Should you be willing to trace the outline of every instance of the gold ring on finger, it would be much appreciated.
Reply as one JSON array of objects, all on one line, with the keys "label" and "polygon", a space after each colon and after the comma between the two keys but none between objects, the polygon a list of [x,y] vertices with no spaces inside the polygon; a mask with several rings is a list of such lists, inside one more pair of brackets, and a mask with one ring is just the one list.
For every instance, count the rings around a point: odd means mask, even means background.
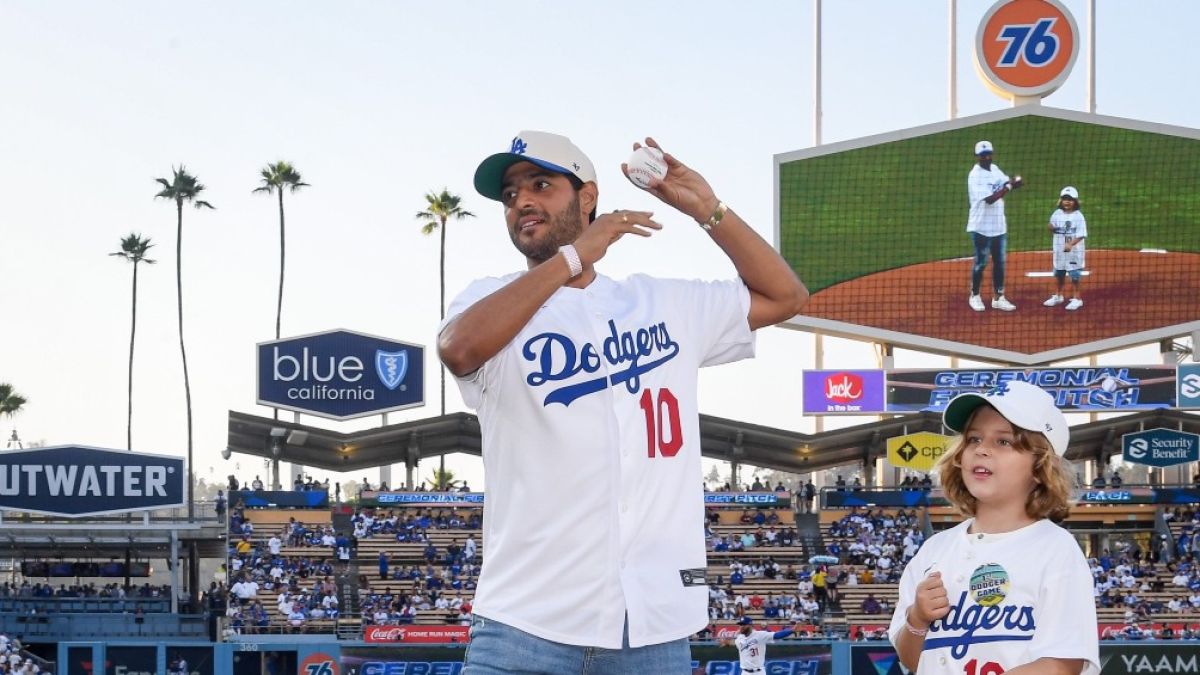
[{"label": "gold ring on finger", "polygon": [[628,218],[627,214],[622,214],[622,221],[624,224],[628,224]]}]

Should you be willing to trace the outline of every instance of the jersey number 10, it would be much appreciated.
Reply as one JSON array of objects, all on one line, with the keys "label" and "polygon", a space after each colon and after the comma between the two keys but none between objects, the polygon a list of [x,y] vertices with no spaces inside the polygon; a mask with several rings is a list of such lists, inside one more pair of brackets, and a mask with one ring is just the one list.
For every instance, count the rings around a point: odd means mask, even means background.
[{"label": "jersey number 10", "polygon": [[683,443],[677,398],[667,388],[658,391],[657,402],[650,389],[644,389],[640,399],[640,405],[645,415],[648,457],[654,458],[656,449],[664,457],[675,457]]},{"label": "jersey number 10", "polygon": [[965,675],[1001,675],[1005,671],[998,663],[992,662],[985,662],[977,671],[977,665],[978,661],[975,658],[965,664],[964,671]]}]

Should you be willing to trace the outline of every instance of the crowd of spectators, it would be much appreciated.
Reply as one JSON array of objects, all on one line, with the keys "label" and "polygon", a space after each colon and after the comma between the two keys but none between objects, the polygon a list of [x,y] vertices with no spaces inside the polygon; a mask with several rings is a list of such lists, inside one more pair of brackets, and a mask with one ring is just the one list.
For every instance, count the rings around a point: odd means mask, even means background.
[{"label": "crowd of spectators", "polygon": [[[448,591],[455,586],[448,586],[442,574],[431,568],[424,573],[414,569],[416,576],[407,590],[396,589],[392,586],[377,588],[372,588],[365,576],[360,581],[360,600],[362,604],[363,625],[398,625],[415,623],[421,614],[437,614],[447,623],[469,625],[472,611],[471,596],[466,593],[456,593]],[[477,568],[463,573],[467,579],[460,588],[466,591],[474,591]]]},{"label": "crowd of spectators", "polygon": [[[235,633],[256,632],[270,627],[272,614],[259,597],[260,592],[267,592],[274,600],[276,613],[289,629],[298,632],[305,630],[309,622],[337,618],[340,608],[333,577],[336,565],[350,562],[352,542],[347,535],[338,533],[331,526],[307,524],[292,517],[264,542],[254,540],[254,525],[245,515],[243,507],[239,504],[232,508],[229,519],[229,564],[217,572],[210,594],[229,584],[225,611],[229,630]],[[302,556],[283,554],[283,546],[312,549],[313,554]]]},{"label": "crowd of spectators", "polygon": [[22,655],[23,647],[19,639],[0,634],[0,675],[35,675],[43,672],[40,664],[28,657]]},{"label": "crowd of spectators", "polygon": [[[429,492],[433,491],[444,492],[470,493],[471,489],[467,481],[463,481],[461,485],[453,486],[440,490],[436,490],[425,481],[422,481],[418,486],[410,490],[406,486],[402,485],[395,488],[398,491]],[[372,486],[368,479],[364,477],[358,487],[361,492],[371,491],[388,492],[393,490],[386,481],[382,481],[376,486]]]},{"label": "crowd of spectators", "polygon": [[[442,549],[429,541],[421,552],[425,565],[417,564],[392,566],[386,551],[380,550],[378,557],[379,589],[373,589],[369,578],[364,574],[360,579],[363,624],[395,624],[415,622],[420,612],[438,612],[449,622],[469,622],[471,610],[470,597],[476,587],[480,568],[477,562],[478,549],[473,535],[469,533],[464,544],[460,545],[456,539]],[[407,589],[397,591],[397,585]]]},{"label": "crowd of spectators", "polygon": [[[757,476],[752,483],[742,485],[735,491],[746,492],[790,492],[788,488],[780,481],[772,488],[769,483],[763,483]],[[714,489],[715,492],[735,492],[730,482],[727,482],[722,485]]]},{"label": "crowd of spectators", "polygon": [[716,531],[715,527],[720,524],[720,514],[716,509],[708,508],[706,512],[706,521],[705,536],[708,550],[715,552],[739,551],[767,547],[790,547],[796,545],[798,534],[794,527],[782,527],[778,510],[745,509],[739,519],[739,523],[748,529],[742,532],[724,533]]},{"label": "crowd of spectators", "polygon": [[[1100,556],[1089,559],[1094,582],[1094,590],[1097,607],[1124,609],[1123,620],[1125,626],[1136,626],[1163,614],[1200,614],[1200,573],[1194,555],[1190,552],[1165,562],[1163,558],[1164,546],[1150,547],[1148,551],[1133,542],[1119,541],[1115,551],[1104,550]],[[1176,543],[1182,547],[1188,545],[1186,525],[1185,530]]]},{"label": "crowd of spectators", "polygon": [[720,585],[715,583],[710,585],[708,609],[710,621],[741,621],[753,612],[757,617],[759,610],[764,621],[769,622],[792,622],[819,623],[819,607],[812,593],[802,594],[798,593],[762,594],[758,592],[747,592],[737,588],[732,584]]},{"label": "crowd of spectators", "polygon": [[861,572],[842,570],[847,578],[843,583],[897,583],[905,565],[914,556],[925,539],[922,526],[915,510],[907,511],[900,509],[893,513],[882,510],[852,508],[847,515],[831,524],[829,530],[830,541],[827,546],[829,555],[837,557],[842,563],[863,568]]},{"label": "crowd of spectators", "polygon": [[65,585],[61,584],[56,587],[52,584],[32,583],[28,579],[20,583],[6,582],[0,585],[0,598],[108,598],[115,599],[138,598],[170,598],[170,585],[153,585],[147,584],[126,586],[116,583],[97,586],[93,583]]},{"label": "crowd of spectators", "polygon": [[1143,628],[1139,623],[1133,622],[1118,628],[1112,627],[1103,629],[1100,640],[1200,640],[1200,624],[1183,624],[1177,629],[1169,624],[1161,624],[1156,629],[1153,624]]},{"label": "crowd of spectators", "polygon": [[[229,562],[215,576],[208,597],[224,593],[228,600],[224,607],[229,634],[261,631],[281,621],[289,629],[300,633],[316,620],[336,618],[341,610],[332,578],[342,562],[349,562],[357,540],[373,539],[422,543],[421,564],[393,565],[386,550],[379,552],[379,585],[373,590],[367,574],[361,577],[360,605],[364,624],[412,623],[425,613],[440,613],[439,619],[462,623],[470,620],[472,595],[479,575],[479,545],[472,531],[482,528],[480,509],[358,509],[351,518],[352,532],[338,533],[328,525],[312,525],[290,518],[264,541],[239,502],[229,512]],[[431,532],[462,530],[462,537],[432,539]],[[313,555],[302,555],[296,548],[314,548]],[[373,489],[365,480],[360,489]],[[314,489],[324,489],[314,481]],[[230,489],[238,489],[231,480]]]},{"label": "crowd of spectators", "polygon": [[736,552],[769,547],[791,547],[796,544],[797,534],[795,528],[776,528],[771,525],[766,528],[759,528],[741,533],[720,534],[709,530],[706,534],[708,545],[708,550],[715,552]]},{"label": "crowd of spectators", "polygon": [[395,510],[369,509],[358,509],[352,518],[354,539],[364,539],[378,536],[392,538],[399,542],[427,542],[429,530],[477,530],[482,528],[482,515],[480,509],[473,509],[462,512],[451,509],[418,509],[401,517]]}]

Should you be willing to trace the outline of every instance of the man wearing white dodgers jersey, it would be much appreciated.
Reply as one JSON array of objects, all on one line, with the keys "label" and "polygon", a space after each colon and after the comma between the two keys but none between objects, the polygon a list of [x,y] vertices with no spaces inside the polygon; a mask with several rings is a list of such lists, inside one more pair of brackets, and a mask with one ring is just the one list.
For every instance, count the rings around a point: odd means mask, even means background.
[{"label": "man wearing white dodgers jersey", "polygon": [[1099,653],[1092,573],[1073,534],[1056,524],[1068,515],[1072,473],[1062,458],[1069,444],[1070,431],[1051,394],[1024,381],[1005,381],[985,394],[967,393],[954,398],[943,413],[945,426],[962,434],[938,463],[938,471],[947,500],[970,519],[927,540],[904,570],[889,635],[904,665],[919,675],[1098,675]]},{"label": "man wearing white dodgers jersey", "polygon": [[1024,182],[1020,176],[1011,179],[996,165],[992,164],[993,148],[991,141],[983,140],[975,144],[976,164],[968,174],[969,215],[966,230],[971,236],[974,253],[974,262],[972,269],[969,305],[974,311],[981,312],[985,310],[984,302],[980,296],[983,273],[988,263],[989,255],[992,260],[992,281],[993,293],[992,308],[1003,311],[1015,311],[1016,307],[1005,296],[1007,233],[1004,197],[1012,191],[1021,187]]},{"label": "man wearing white dodgers jersey", "polygon": [[691,673],[687,638],[707,624],[702,478],[696,389],[699,368],[752,356],[755,330],[795,316],[807,299],[807,291],[778,253],[718,199],[704,178],[666,153],[667,175],[649,185],[648,192],[701,225],[694,234],[710,236],[731,260],[741,278],[723,282],[664,280],[640,274],[620,281],[598,274],[593,265],[624,235],[648,236],[662,227],[649,212],[623,210],[597,216],[598,183],[591,161],[564,136],[523,130],[504,151],[486,158],[476,171],[475,188],[484,196],[501,202],[511,240],[526,259],[528,271],[474,281],[451,304],[439,338],[439,355],[458,381],[465,402],[479,412],[486,477],[484,557],[464,673]]},{"label": "man wearing white dodgers jersey", "polygon": [[766,645],[775,640],[785,638],[791,635],[798,629],[800,624],[796,623],[792,627],[775,632],[769,631],[755,631],[751,625],[743,626],[734,640],[734,644],[738,650],[741,672],[745,674],[765,673],[764,668],[766,657]]}]

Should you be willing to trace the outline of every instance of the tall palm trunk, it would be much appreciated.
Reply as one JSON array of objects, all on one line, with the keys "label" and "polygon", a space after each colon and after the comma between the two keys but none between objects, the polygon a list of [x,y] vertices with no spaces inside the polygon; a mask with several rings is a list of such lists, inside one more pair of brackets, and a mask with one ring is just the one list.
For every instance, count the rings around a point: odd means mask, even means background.
[{"label": "tall palm trunk", "polygon": [[[445,315],[445,261],[446,239],[446,217],[442,217],[440,231],[440,255],[439,266],[440,288],[440,321],[444,321]],[[442,417],[446,414],[446,369],[439,359],[440,383],[440,413]],[[445,475],[445,453],[440,456],[439,466],[443,476]]]},{"label": "tall palm trunk", "polygon": [[[132,452],[132,388],[134,350],[136,330],[137,282],[138,262],[135,258],[133,265],[133,277],[132,290],[131,333],[129,353],[127,399],[127,451]],[[131,548],[127,546],[125,550],[125,571],[124,582],[127,589],[130,585]],[[126,523],[132,523],[132,514],[126,514]]]},{"label": "tall palm trunk", "polygon": [[281,187],[278,192],[279,204],[280,234],[280,273],[277,306],[277,311],[275,335],[276,340],[280,339],[281,329],[281,321],[282,301],[284,286],[285,256],[285,226],[284,205],[283,188]]},{"label": "tall palm trunk", "polygon": [[[446,225],[447,219],[442,216],[440,231],[440,257],[439,264],[440,286],[440,314],[439,319],[444,321],[445,315],[445,261],[446,239]],[[446,406],[445,397],[446,393],[445,380],[445,367],[443,364],[440,369],[441,378],[440,407],[441,416],[446,414]]]},{"label": "tall palm trunk", "polygon": [[138,261],[134,260],[133,268],[131,334],[129,352],[128,377],[127,433],[127,450],[132,451],[132,387],[134,352],[136,328]]},{"label": "tall palm trunk", "polygon": [[[281,320],[282,300],[284,285],[285,259],[285,227],[283,197],[283,190],[280,186],[279,195],[280,235],[280,274],[277,305],[277,311],[275,335],[276,341],[281,337]],[[273,459],[273,475],[278,475],[278,459]],[[273,408],[273,419],[279,420],[279,408]],[[273,479],[272,490],[280,487],[277,479]]]},{"label": "tall palm trunk", "polygon": [[187,414],[187,472],[188,516],[189,522],[194,520],[194,510],[195,505],[193,483],[193,425],[189,375],[184,337],[182,283],[182,215],[183,199],[177,199],[177,298],[179,339],[184,379]]}]

